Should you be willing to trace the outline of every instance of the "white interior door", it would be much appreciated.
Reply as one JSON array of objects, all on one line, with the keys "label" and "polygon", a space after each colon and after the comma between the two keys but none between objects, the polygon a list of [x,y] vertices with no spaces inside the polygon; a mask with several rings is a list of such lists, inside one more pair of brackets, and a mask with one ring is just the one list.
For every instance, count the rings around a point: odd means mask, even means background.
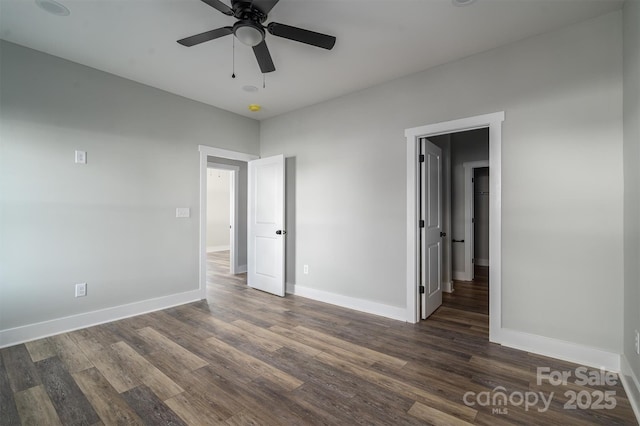
[{"label": "white interior door", "polygon": [[424,138],[421,141],[421,152],[424,156],[424,162],[420,163],[421,195],[421,218],[424,222],[421,228],[421,287],[421,315],[422,319],[427,319],[442,303],[442,281],[441,277],[442,267],[442,157],[440,148]]},{"label": "white interior door", "polygon": [[283,155],[275,156],[248,162],[248,285],[253,288],[268,292],[280,296],[285,296],[285,233],[284,227],[285,221],[285,164]]}]

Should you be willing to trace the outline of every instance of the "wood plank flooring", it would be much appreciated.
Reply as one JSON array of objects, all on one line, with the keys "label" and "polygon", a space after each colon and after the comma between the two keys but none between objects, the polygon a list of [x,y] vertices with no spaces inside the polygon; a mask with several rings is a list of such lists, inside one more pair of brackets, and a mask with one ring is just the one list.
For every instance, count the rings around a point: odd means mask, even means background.
[{"label": "wood plank flooring", "polygon": [[[207,300],[80,330],[0,350],[0,425],[219,425],[467,425],[551,424],[566,425],[637,425],[625,393],[616,376],[616,385],[579,386],[573,377],[563,386],[537,382],[536,367],[547,367],[552,371],[573,372],[580,366],[488,343],[487,285],[456,283],[456,290],[428,321],[413,325],[352,311],[294,296],[280,298],[247,288],[244,275],[228,276],[228,253],[209,253],[208,292]],[[615,407],[608,409],[590,409],[591,404],[606,391],[611,393]],[[547,411],[541,401],[526,408],[521,399],[534,397],[550,400]],[[584,408],[566,409],[564,404],[570,403],[573,391]],[[507,395],[506,404],[500,406],[500,395]]]}]

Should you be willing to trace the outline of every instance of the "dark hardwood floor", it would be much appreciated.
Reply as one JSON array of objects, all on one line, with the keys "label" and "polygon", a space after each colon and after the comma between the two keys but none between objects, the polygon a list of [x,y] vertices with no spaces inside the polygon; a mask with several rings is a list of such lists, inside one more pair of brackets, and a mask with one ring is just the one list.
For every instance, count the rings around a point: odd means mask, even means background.
[{"label": "dark hardwood floor", "polygon": [[455,309],[487,315],[487,323],[488,325],[489,303],[489,266],[474,266],[474,280],[470,282],[458,281],[453,281],[454,292],[450,293],[443,293],[443,305]]},{"label": "dark hardwood floor", "polygon": [[[551,371],[574,372],[578,365],[534,355],[488,343],[488,322],[486,312],[459,309],[485,297],[458,285],[455,292],[469,300],[449,300],[427,321],[414,325],[357,312],[294,296],[280,298],[247,288],[244,276],[228,276],[228,254],[209,254],[208,300],[147,314],[2,349],[0,360],[0,424],[64,425],[131,424],[168,425],[293,425],[316,424],[339,425],[366,424],[372,425],[477,424],[629,425],[636,423],[624,390],[617,380],[615,385],[581,386],[571,380],[565,385],[537,384],[536,367],[548,367]],[[610,392],[607,406],[616,405],[610,409],[564,408],[573,393],[582,395],[580,405],[606,391]],[[525,408],[520,397],[533,401],[533,394],[549,401],[548,410],[542,401]],[[501,393],[508,397],[505,406],[500,404]]]}]

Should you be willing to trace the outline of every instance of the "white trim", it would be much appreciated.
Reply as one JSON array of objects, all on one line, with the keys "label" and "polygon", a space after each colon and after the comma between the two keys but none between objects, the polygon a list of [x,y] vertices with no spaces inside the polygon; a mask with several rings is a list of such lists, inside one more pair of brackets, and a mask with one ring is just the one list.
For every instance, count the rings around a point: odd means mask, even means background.
[{"label": "white trim", "polygon": [[475,261],[475,265],[480,266],[489,266],[489,260],[487,259],[480,259],[476,258]]},{"label": "white trim", "polygon": [[237,269],[236,270],[236,274],[242,273],[246,273],[248,269],[247,264],[242,264],[244,265],[238,265]]},{"label": "white trim", "polygon": [[443,285],[443,292],[449,293],[453,293],[454,291],[453,282],[451,281],[447,282],[446,281]]},{"label": "white trim", "polygon": [[237,184],[240,167],[238,167],[230,172],[230,207],[229,211],[230,221],[230,227],[229,231],[230,235],[230,274],[234,276],[237,272],[238,266],[238,227],[239,221],[237,216],[239,211],[238,207],[239,197],[239,188]]},{"label": "white trim", "polygon": [[207,156],[211,156],[221,158],[246,162],[254,160],[259,158],[259,156],[240,152],[217,148],[203,145],[199,145],[198,148],[199,152],[203,153]]},{"label": "white trim", "polygon": [[224,251],[229,251],[230,249],[230,245],[223,245],[221,246],[207,246],[206,250],[207,252],[208,253]]},{"label": "white trim", "polygon": [[192,290],[186,292],[150,299],[84,313],[4,330],[0,330],[0,348],[14,345],[54,335],[126,318],[201,300],[201,294],[199,290]]},{"label": "white trim", "polygon": [[505,118],[504,111],[412,128],[405,130],[407,149],[407,243],[406,249],[407,273],[407,285],[406,290],[407,300],[405,318],[410,323],[419,322],[417,272],[417,256],[418,250],[417,227],[417,212],[418,186],[417,182],[418,148],[418,142],[420,138],[488,127],[489,131],[490,193],[490,257],[492,261],[490,268],[491,283],[490,288],[490,328],[489,337],[490,341],[500,343],[496,341],[496,333],[502,328],[501,305],[501,147],[502,123]]},{"label": "white trim", "polygon": [[260,158],[258,156],[244,153],[221,149],[203,145],[199,145],[198,149],[200,153],[200,164],[199,168],[200,178],[200,195],[199,200],[200,206],[199,210],[200,214],[199,229],[200,227],[199,246],[199,288],[201,299],[206,299],[206,224],[207,218],[206,211],[207,189],[207,169],[209,156],[247,162]]},{"label": "white trim", "polygon": [[323,291],[294,284],[286,283],[286,292],[290,294],[342,307],[401,321],[406,320],[406,309],[352,297]]},{"label": "white trim", "polygon": [[631,367],[626,357],[623,353],[620,357],[621,369],[619,376],[624,388],[631,406],[639,424],[640,422],[640,382]]},{"label": "white trim", "polygon": [[473,262],[475,242],[474,235],[474,225],[472,220],[474,217],[474,202],[473,183],[474,169],[479,168],[489,167],[489,161],[484,160],[482,161],[467,162],[463,163],[464,175],[464,200],[465,220],[464,224],[465,232],[465,243],[464,248],[465,258],[464,262],[465,266],[465,281],[472,281],[474,278]]},{"label": "white trim", "polygon": [[514,330],[503,328],[495,336],[503,346],[509,347],[541,355],[571,362],[595,368],[602,368],[608,371],[616,372],[620,372],[620,355],[616,353],[603,350],[575,343]]}]

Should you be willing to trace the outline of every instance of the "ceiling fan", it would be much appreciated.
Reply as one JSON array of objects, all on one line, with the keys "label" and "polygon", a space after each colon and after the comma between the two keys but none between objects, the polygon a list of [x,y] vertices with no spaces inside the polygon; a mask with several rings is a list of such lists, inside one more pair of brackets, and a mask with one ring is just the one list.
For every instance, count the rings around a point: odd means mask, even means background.
[{"label": "ceiling fan", "polygon": [[265,41],[265,29],[272,35],[285,38],[329,50],[333,48],[336,41],[335,37],[279,23],[272,22],[263,27],[269,13],[279,0],[231,0],[231,8],[219,0],[201,0],[205,3],[226,15],[235,17],[238,21],[232,26],[222,27],[178,40],[179,44],[189,47],[208,41],[232,34],[242,43],[252,47],[262,73],[267,73],[275,71],[275,67]]}]

